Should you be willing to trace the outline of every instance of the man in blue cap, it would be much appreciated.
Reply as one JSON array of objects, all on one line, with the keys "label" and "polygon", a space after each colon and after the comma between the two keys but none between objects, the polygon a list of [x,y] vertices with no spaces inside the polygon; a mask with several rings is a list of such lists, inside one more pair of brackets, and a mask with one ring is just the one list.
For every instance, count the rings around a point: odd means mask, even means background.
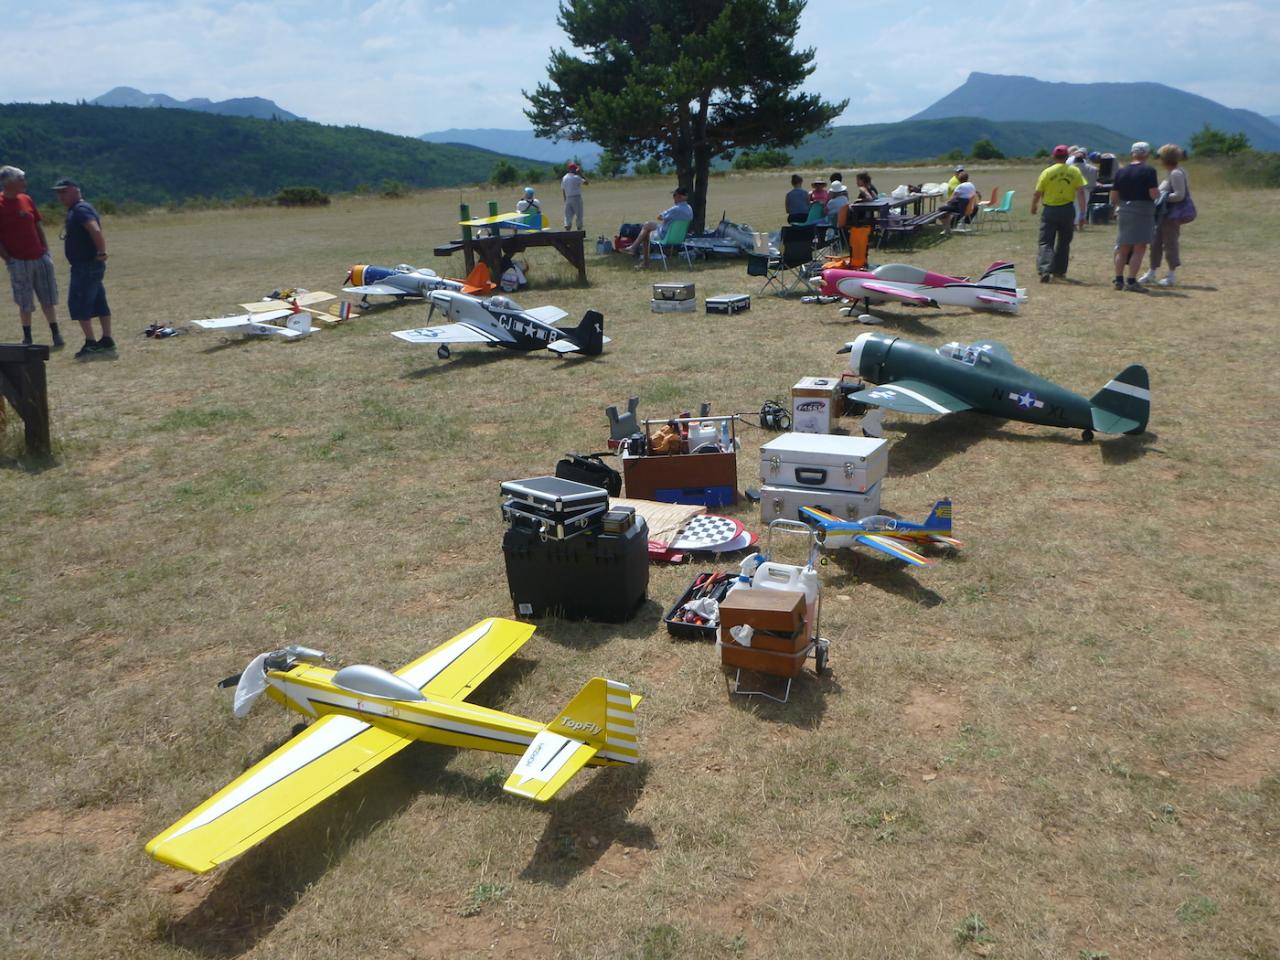
[{"label": "man in blue cap", "polygon": [[[85,336],[85,345],[74,356],[79,360],[115,357],[116,346],[111,334],[111,314],[105,293],[104,278],[108,254],[99,216],[92,206],[83,199],[80,186],[77,182],[63,177],[52,186],[60,201],[67,210],[64,233],[64,251],[71,268],[71,273],[67,299],[67,309],[72,319],[79,323]],[[96,317],[100,321],[102,336],[94,340],[92,321]]]}]

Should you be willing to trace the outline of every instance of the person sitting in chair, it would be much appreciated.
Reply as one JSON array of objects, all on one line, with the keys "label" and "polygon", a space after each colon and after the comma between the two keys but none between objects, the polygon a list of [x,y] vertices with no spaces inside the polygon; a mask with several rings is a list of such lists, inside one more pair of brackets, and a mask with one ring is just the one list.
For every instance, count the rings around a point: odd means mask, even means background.
[{"label": "person sitting in chair", "polygon": [[861,172],[856,175],[857,195],[855,202],[860,202],[869,201],[877,199],[879,195],[878,190],[874,187],[869,172]]},{"label": "person sitting in chair", "polygon": [[952,193],[951,198],[939,208],[943,213],[942,222],[944,232],[949,233],[953,222],[957,219],[961,219],[966,215],[970,202],[976,195],[977,191],[976,186],[969,181],[969,176],[967,172],[962,171],[957,174],[958,182]]},{"label": "person sitting in chair", "polygon": [[631,252],[639,261],[636,265],[637,270],[647,268],[649,261],[650,241],[654,232],[659,231],[655,242],[662,243],[670,224],[677,221],[693,221],[693,211],[687,200],[688,192],[684,186],[678,186],[673,192],[673,206],[657,215],[657,221],[648,221],[644,223],[639,234],[631,247]]},{"label": "person sitting in chair", "polygon": [[830,188],[830,197],[826,204],[827,215],[824,222],[836,225],[840,209],[847,206],[850,202],[847,187],[840,181],[835,181]]},{"label": "person sitting in chair", "polygon": [[826,180],[820,177],[813,180],[811,184],[812,188],[809,194],[809,200],[810,204],[818,203],[823,206],[824,212],[830,196]]}]

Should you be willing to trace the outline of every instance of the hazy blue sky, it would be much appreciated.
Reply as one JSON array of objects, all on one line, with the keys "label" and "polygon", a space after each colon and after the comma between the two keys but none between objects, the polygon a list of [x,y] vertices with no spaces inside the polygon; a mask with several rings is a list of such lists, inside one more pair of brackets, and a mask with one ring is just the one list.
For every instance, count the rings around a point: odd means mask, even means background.
[{"label": "hazy blue sky", "polygon": [[[181,98],[262,95],[309,119],[414,134],[451,127],[524,127],[522,88],[530,89],[543,77],[548,49],[565,41],[555,21],[556,0],[486,3],[443,0],[343,0],[214,2],[210,0],[57,0],[42,4],[9,3],[2,19],[6,53],[0,60],[0,101],[69,101],[96,96],[121,84]],[[971,70],[1021,74],[1057,81],[1158,81],[1265,114],[1280,114],[1280,2],[1276,0],[1127,0],[974,0],[964,3],[811,0],[804,16],[801,41],[817,49],[817,68],[809,86],[834,98],[851,99],[843,123],[902,120],[960,84]]]}]

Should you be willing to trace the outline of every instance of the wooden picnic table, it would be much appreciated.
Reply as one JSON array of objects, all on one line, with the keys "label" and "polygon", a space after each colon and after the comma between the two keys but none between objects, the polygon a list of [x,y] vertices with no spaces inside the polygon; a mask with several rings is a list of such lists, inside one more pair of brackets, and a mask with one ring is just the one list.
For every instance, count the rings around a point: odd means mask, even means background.
[{"label": "wooden picnic table", "polygon": [[503,259],[536,247],[549,247],[554,249],[577,269],[579,283],[587,284],[584,243],[586,231],[562,231],[540,230],[517,231],[513,234],[490,236],[470,236],[472,230],[466,229],[462,238],[433,248],[434,256],[449,256],[461,250],[464,255],[467,274],[473,269],[478,258],[487,265],[495,283],[502,274],[501,264]]}]

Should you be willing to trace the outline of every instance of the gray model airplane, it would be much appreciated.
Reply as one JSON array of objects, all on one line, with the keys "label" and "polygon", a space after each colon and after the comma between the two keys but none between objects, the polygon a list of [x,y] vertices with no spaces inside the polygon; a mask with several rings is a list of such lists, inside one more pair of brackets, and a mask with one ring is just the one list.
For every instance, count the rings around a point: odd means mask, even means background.
[{"label": "gray model airplane", "polygon": [[897,337],[868,331],[838,351],[850,354],[850,371],[877,386],[852,394],[849,399],[902,412],[935,416],[972,409],[995,416],[1032,423],[1081,429],[1085,440],[1092,440],[1094,432],[1140,434],[1146,430],[1150,408],[1149,376],[1143,365],[1131,364],[1088,400],[1015,365],[1007,348],[994,341],[978,341],[972,344],[950,343],[935,349]]},{"label": "gray model airplane", "polygon": [[343,287],[343,292],[361,295],[366,306],[368,296],[390,296],[400,300],[409,297],[425,298],[432,290],[448,290],[472,294],[483,294],[494,289],[487,265],[479,262],[466,279],[458,280],[440,276],[428,268],[418,268],[405,264],[394,267],[386,267],[357,264],[352,267],[346,280],[354,285]]},{"label": "gray model airplane", "polygon": [[590,356],[599,355],[610,338],[603,336],[603,316],[595,311],[587,311],[577,328],[559,331],[554,325],[568,314],[555,306],[524,309],[505,296],[495,295],[483,299],[458,292],[436,290],[429,293],[430,310],[428,321],[438,307],[453,323],[394,332],[393,336],[406,342],[417,344],[436,344],[439,359],[448,359],[451,355],[450,345],[464,343],[482,343],[522,352],[547,349],[559,354],[578,352]]}]

